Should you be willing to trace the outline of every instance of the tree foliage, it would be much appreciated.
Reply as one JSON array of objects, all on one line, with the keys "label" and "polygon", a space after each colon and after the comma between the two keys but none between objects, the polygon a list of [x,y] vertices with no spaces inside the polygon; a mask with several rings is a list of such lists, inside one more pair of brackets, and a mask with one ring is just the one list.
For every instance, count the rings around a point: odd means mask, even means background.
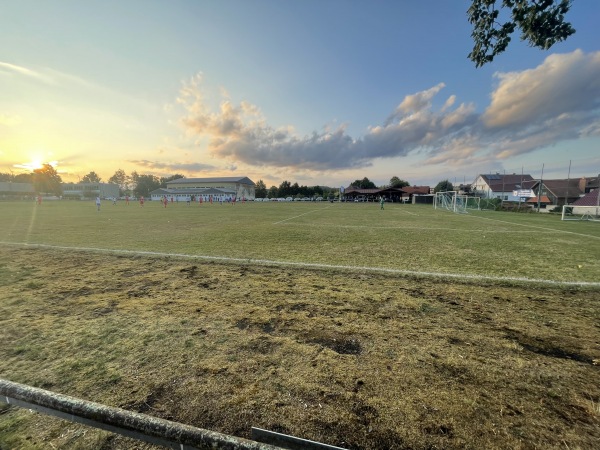
[{"label": "tree foliage", "polygon": [[0,173],[0,182],[4,182],[27,183],[33,183],[33,173],[23,173],[15,175],[9,171],[5,173]]},{"label": "tree foliage", "polygon": [[109,183],[113,183],[119,185],[121,195],[128,191],[129,185],[129,177],[124,170],[118,169],[108,180]]},{"label": "tree foliage", "polygon": [[83,176],[81,180],[82,183],[97,183],[101,182],[101,180],[100,176],[93,171],[91,171],[91,172]]},{"label": "tree foliage", "polygon": [[454,189],[453,185],[448,179],[441,181],[435,186],[434,191],[435,193],[440,192],[453,191]]},{"label": "tree foliage", "polygon": [[161,177],[160,180],[160,187],[166,188],[167,186],[167,184],[166,183],[171,181],[183,178],[185,178],[185,176],[180,174],[176,174],[168,177]]},{"label": "tree foliage", "polygon": [[409,182],[398,178],[397,176],[393,176],[390,180],[390,187],[397,188],[401,188],[403,187],[410,186]]},{"label": "tree foliage", "polygon": [[[570,23],[565,21],[565,15],[569,10],[573,0],[502,0],[500,6],[497,6],[498,0],[473,0],[467,12],[469,21],[473,26],[472,36],[474,43],[474,48],[468,56],[478,68],[492,61],[495,56],[505,51],[511,40],[511,35],[518,28],[521,32],[521,40],[527,41],[530,46],[547,50],[558,42],[563,41],[576,32]],[[499,18],[502,11],[509,12],[510,18],[502,23]]]},{"label": "tree foliage", "polygon": [[290,181],[284,180],[280,185],[278,189],[278,196],[281,197],[286,197],[292,195],[292,189]]},{"label": "tree foliage", "polygon": [[14,182],[25,183],[33,183],[33,173],[23,173],[13,176],[15,177],[11,180]]},{"label": "tree foliage", "polygon": [[[279,187],[276,186],[272,186],[267,190],[262,181],[260,179],[255,188],[255,196],[258,198],[262,197],[273,198],[282,198],[293,197],[300,198],[307,197],[312,198],[318,196],[323,196],[323,188],[319,186],[313,186],[311,187],[303,185],[299,185],[296,181],[292,184],[286,180],[281,183]],[[264,195],[261,195],[262,189],[258,187],[260,182],[264,188]]]},{"label": "tree foliage", "polygon": [[356,188],[363,189],[372,189],[376,188],[376,185],[366,177],[365,177],[361,180],[355,180],[351,185]]},{"label": "tree foliage", "polygon": [[44,164],[42,168],[36,169],[33,172],[33,180],[34,190],[39,193],[46,193],[53,194],[58,196],[62,195],[62,185],[61,187],[62,180],[55,168],[49,164]]},{"label": "tree foliage", "polygon": [[160,186],[160,180],[157,176],[151,175],[138,175],[137,172],[134,172],[136,176],[136,185],[133,191],[136,196],[141,197],[141,196],[148,197],[152,191],[158,189]]},{"label": "tree foliage", "polygon": [[262,179],[260,179],[255,185],[255,197],[258,198],[266,198],[267,196],[267,189],[266,185]]}]

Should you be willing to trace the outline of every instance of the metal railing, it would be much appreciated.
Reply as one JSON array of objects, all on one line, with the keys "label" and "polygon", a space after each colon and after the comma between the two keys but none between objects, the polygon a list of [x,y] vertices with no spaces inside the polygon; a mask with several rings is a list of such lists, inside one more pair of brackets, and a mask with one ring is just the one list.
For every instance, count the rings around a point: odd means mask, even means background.
[{"label": "metal railing", "polygon": [[5,380],[0,378],[0,401],[79,423],[98,428],[157,445],[180,450],[204,450],[212,449],[241,450],[275,450],[280,448],[271,445],[190,426],[150,416],[92,402]]},{"label": "metal railing", "polygon": [[206,450],[210,449],[239,450],[275,450],[279,449],[298,450],[345,450],[342,448],[258,428],[252,427],[251,431],[254,441],[207,430],[118,408],[108,406],[9,381],[0,378],[0,402],[33,410],[63,419],[104,430],[157,445],[180,450]]}]

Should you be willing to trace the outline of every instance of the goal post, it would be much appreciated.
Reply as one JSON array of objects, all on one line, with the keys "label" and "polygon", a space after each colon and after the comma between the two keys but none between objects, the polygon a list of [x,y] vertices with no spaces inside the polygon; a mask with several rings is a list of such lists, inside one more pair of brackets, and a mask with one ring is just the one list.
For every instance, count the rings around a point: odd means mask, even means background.
[{"label": "goal post", "polygon": [[583,206],[563,205],[562,209],[561,220],[565,221],[569,220],[582,221],[595,221],[600,222],[600,206]]},{"label": "goal post", "polygon": [[480,209],[480,197],[472,197],[465,195],[461,195],[456,191],[446,191],[444,192],[436,192],[434,199],[434,209],[444,209],[456,213],[467,213],[469,209]]}]

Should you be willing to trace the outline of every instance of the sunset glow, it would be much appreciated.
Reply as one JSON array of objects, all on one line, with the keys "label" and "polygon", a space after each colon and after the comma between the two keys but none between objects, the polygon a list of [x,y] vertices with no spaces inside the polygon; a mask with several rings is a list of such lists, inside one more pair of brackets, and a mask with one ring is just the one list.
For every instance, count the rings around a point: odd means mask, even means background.
[{"label": "sunset glow", "polygon": [[45,164],[49,164],[55,168],[58,166],[58,161],[45,161],[39,158],[35,158],[37,159],[33,159],[29,162],[18,164],[14,164],[13,168],[14,167],[20,169],[24,169],[29,172],[33,172],[34,170],[41,169]]},{"label": "sunset glow", "polygon": [[434,185],[441,180],[471,183],[480,173],[525,173],[552,178],[591,176],[600,172],[600,83],[600,30],[592,19],[600,16],[600,2],[574,2],[567,16],[578,32],[545,52],[515,40],[494,62],[479,69],[466,57],[473,46],[470,26],[465,13],[472,1],[438,2],[433,10],[424,2],[381,1],[375,9],[367,2],[326,1],[327,7],[318,2],[289,2],[232,0],[228,2],[184,1],[176,8],[161,2],[143,8],[144,20],[135,20],[144,1],[110,3],[90,0],[72,8],[68,2],[36,2],[34,15],[28,2],[9,2],[4,8],[0,42],[13,42],[13,36],[29,36],[3,49],[0,61],[0,172],[29,172],[50,161],[65,182],[76,181],[93,171],[106,181],[118,170],[163,176],[212,177],[242,175],[271,186],[286,180],[304,185],[344,186],[366,176],[378,186],[386,185],[394,175],[415,185]]}]

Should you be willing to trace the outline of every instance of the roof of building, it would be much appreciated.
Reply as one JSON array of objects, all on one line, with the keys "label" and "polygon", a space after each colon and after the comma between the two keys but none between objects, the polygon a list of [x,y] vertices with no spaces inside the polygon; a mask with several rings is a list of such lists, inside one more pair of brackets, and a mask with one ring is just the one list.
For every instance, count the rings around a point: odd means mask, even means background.
[{"label": "roof of building", "polygon": [[514,190],[521,189],[526,182],[535,180],[528,174],[481,174],[479,175],[489,187],[492,192],[509,192]]},{"label": "roof of building", "polygon": [[[588,177],[584,177],[580,178],[562,179],[543,180],[543,184],[545,188],[558,198],[576,198],[585,194],[586,190],[593,188],[595,183],[598,183],[598,178]],[[536,190],[540,180],[534,180],[523,183],[523,188]]]},{"label": "roof of building", "polygon": [[[544,203],[549,204],[547,203],[552,203],[548,196],[543,195],[542,194],[540,203]],[[532,197],[527,200],[526,203],[538,203],[538,197],[536,196],[537,197]]]},{"label": "roof of building", "polygon": [[167,185],[171,184],[194,183],[209,183],[222,182],[248,184],[254,185],[254,182],[247,177],[211,177],[207,178],[181,178],[167,182]]},{"label": "roof of building", "polygon": [[402,188],[402,190],[406,193],[413,194],[429,194],[430,192],[430,187],[428,186],[407,186]]},{"label": "roof of building", "polygon": [[555,195],[563,198],[568,196],[571,197],[578,197],[584,193],[580,188],[580,179],[559,179],[557,180],[544,180],[543,183],[545,187]]},{"label": "roof of building", "polygon": [[599,201],[598,196],[600,189],[595,189],[572,203],[571,206],[597,206]]},{"label": "roof of building", "polygon": [[171,188],[160,188],[150,192],[150,195],[192,195],[220,195],[225,194],[227,195],[236,194],[236,191],[231,189],[209,188],[177,188],[179,189]]},{"label": "roof of building", "polygon": [[358,194],[375,194],[381,191],[382,191],[382,189],[376,188],[370,188],[366,189],[356,188],[351,186],[347,188],[346,188],[344,192],[345,196],[347,194],[353,193]]}]

